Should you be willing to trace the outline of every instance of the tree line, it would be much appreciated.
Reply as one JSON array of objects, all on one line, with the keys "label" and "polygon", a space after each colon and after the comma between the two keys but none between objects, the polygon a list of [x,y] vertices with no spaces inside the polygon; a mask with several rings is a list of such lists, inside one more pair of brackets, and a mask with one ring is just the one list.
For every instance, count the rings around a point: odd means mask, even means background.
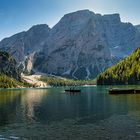
[{"label": "tree line", "polygon": [[123,60],[118,63],[110,68],[109,68],[104,72],[100,74],[97,78],[97,84],[100,85],[116,85],[133,84],[140,84],[140,48],[138,48],[137,50],[136,48],[136,52],[135,50],[131,55],[127,57]]}]

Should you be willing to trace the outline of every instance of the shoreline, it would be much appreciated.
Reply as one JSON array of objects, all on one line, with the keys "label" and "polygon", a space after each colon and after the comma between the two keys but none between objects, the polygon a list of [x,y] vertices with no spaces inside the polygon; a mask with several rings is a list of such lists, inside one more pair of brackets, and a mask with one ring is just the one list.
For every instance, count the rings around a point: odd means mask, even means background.
[{"label": "shoreline", "polygon": [[[72,86],[49,86],[49,85],[45,87],[23,87],[19,88],[21,87],[15,88],[0,88],[0,92],[2,90],[18,90],[23,89],[21,90],[32,89],[46,89],[53,88],[66,87],[74,87]],[[95,87],[98,85],[78,85],[75,87]]]}]

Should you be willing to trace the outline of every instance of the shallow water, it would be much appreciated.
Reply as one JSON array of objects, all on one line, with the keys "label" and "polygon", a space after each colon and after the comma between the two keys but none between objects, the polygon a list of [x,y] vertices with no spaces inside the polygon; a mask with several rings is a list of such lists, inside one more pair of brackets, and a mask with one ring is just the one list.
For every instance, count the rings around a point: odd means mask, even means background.
[{"label": "shallow water", "polygon": [[93,86],[91,87],[79,87],[82,89],[82,93],[70,94],[64,92],[64,88],[33,89],[3,90],[0,91],[0,140],[5,139],[9,140],[13,139],[34,140],[118,140],[140,139],[140,94],[116,95],[108,95],[108,87],[101,86],[97,87]]}]

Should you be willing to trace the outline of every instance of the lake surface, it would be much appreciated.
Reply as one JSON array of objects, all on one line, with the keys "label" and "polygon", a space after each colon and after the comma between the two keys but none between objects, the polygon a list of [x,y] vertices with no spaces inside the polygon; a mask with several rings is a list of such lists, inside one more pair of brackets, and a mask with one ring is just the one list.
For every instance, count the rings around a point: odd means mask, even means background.
[{"label": "lake surface", "polygon": [[108,95],[108,87],[101,86],[97,87],[91,86],[89,87],[79,87],[82,89],[82,93],[70,94],[64,92],[64,88],[33,89],[29,89],[1,90],[0,93],[0,140],[9,140],[13,139],[30,140],[129,140],[133,139],[135,140],[140,139],[140,94],[116,95]]}]

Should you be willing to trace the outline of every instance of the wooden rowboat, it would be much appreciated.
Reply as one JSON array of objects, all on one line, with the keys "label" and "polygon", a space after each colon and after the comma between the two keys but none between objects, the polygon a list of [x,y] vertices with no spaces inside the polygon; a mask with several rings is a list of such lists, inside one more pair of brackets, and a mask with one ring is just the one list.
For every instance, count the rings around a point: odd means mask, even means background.
[{"label": "wooden rowboat", "polygon": [[135,94],[140,94],[140,89],[135,89]]},{"label": "wooden rowboat", "polygon": [[135,90],[133,89],[120,89],[116,88],[118,89],[109,89],[109,94],[134,94],[135,92]]},{"label": "wooden rowboat", "polygon": [[77,89],[66,89],[65,92],[71,92],[72,93],[77,92],[81,92],[81,90]]}]

